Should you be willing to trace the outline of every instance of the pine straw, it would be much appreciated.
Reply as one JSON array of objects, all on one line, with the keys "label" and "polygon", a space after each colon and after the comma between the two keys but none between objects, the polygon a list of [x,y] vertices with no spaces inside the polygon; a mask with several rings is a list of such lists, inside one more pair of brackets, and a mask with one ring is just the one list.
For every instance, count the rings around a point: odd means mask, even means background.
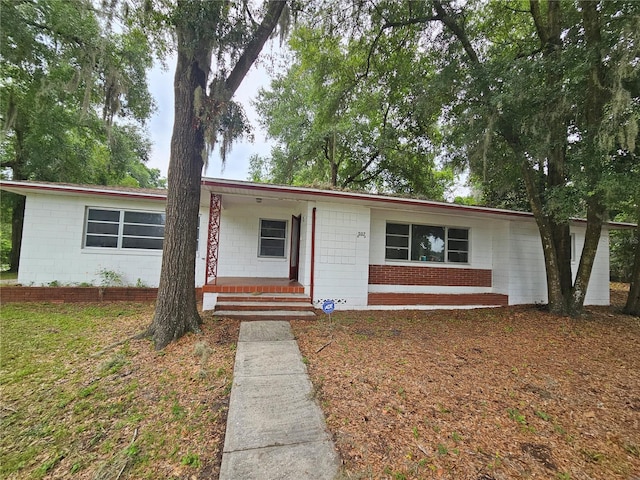
[{"label": "pine straw", "polygon": [[[303,354],[308,360],[312,382],[343,461],[342,478],[408,479],[429,478],[483,480],[542,478],[635,480],[640,468],[640,319],[617,312],[624,295],[623,287],[614,285],[613,297],[619,306],[611,308],[588,308],[583,319],[560,318],[533,307],[486,309],[467,311],[347,312],[332,314],[334,327],[324,322],[294,322],[294,331]],[[321,350],[332,336],[332,344]]]},{"label": "pine straw", "polygon": [[[331,326],[325,316],[316,322],[296,321],[293,327],[330,429],[343,460],[342,478],[503,480],[523,478],[636,480],[640,466],[640,319],[619,314],[618,309],[625,299],[626,285],[612,284],[612,308],[588,308],[586,317],[576,320],[555,317],[535,308],[507,308],[464,311],[333,313]],[[3,305],[2,400],[0,413],[2,470],[18,458],[25,458],[21,469],[0,474],[3,478],[92,479],[218,478],[239,322],[206,318],[202,335],[189,335],[158,353],[148,340],[133,339],[115,346],[121,339],[134,335],[151,320],[154,305]],[[73,318],[83,315],[81,333],[65,332],[63,323],[52,328],[50,319],[54,314]],[[92,355],[113,344],[97,358]],[[18,363],[26,348],[29,354]]]}]

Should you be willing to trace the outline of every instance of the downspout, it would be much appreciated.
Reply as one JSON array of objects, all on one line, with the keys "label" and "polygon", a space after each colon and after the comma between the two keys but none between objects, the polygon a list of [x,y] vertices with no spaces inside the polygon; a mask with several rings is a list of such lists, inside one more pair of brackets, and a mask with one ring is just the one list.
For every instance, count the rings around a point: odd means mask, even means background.
[{"label": "downspout", "polygon": [[311,302],[313,305],[314,297],[314,281],[315,259],[315,241],[316,219],[316,207],[313,207],[312,212],[311,250],[311,255],[310,278],[310,292]]}]

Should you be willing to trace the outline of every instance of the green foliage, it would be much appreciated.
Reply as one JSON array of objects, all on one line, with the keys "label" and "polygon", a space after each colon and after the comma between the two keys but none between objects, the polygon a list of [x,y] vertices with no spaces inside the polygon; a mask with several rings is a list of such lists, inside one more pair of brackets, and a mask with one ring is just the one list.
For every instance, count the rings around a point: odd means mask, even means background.
[{"label": "green foliage", "polygon": [[11,224],[12,208],[14,201],[15,194],[4,192],[0,193],[0,272],[9,269],[11,247]]},{"label": "green foliage", "polygon": [[[634,265],[633,260],[636,249],[640,248],[640,244],[636,230],[626,229],[628,230],[614,230],[610,232],[610,276],[612,281],[630,282],[632,278]],[[619,221],[636,222],[640,221],[640,219],[636,219],[631,215],[624,213],[617,215],[615,219]]]},{"label": "green foliage", "polygon": [[[11,178],[81,183],[118,184],[130,175],[142,186],[149,186],[155,172],[143,172],[150,146],[138,126],[149,118],[154,108],[152,99],[147,89],[146,72],[152,65],[150,46],[144,34],[132,25],[117,33],[104,23],[91,2],[83,0],[76,2],[19,3],[3,0],[3,27],[0,31],[2,87],[0,95],[0,106],[5,132],[0,150],[1,163],[12,170]],[[113,122],[116,116],[126,120],[128,124]],[[114,11],[105,11],[104,15],[114,15]]]},{"label": "green foliage", "polygon": [[514,420],[518,423],[522,425],[526,425],[527,423],[525,415],[521,413],[518,409],[512,408],[508,408],[507,411],[510,419]]},{"label": "green foliage", "polygon": [[100,278],[100,285],[103,287],[120,287],[125,285],[124,280],[122,274],[116,271],[112,270],[105,269],[101,269],[96,273]]},{"label": "green foliage", "polygon": [[104,375],[109,375],[117,373],[122,369],[122,367],[128,363],[127,357],[122,352],[118,352],[110,358],[102,363],[100,367],[100,372]]},{"label": "green foliage", "polygon": [[535,411],[535,415],[545,421],[550,421],[551,418],[549,414],[543,411],[537,410]]},{"label": "green foliage", "polygon": [[437,447],[437,451],[439,455],[443,456],[448,454],[449,450],[448,450],[447,446],[441,443],[438,443]]},{"label": "green foliage", "polygon": [[350,38],[344,32],[300,25],[293,34],[290,43],[294,61],[289,70],[272,81],[270,90],[261,90],[257,106],[263,124],[278,143],[268,159],[253,157],[251,161],[251,178],[257,180],[293,184],[326,184],[343,187],[419,195],[440,199],[453,180],[452,170],[438,168],[435,160],[436,146],[440,140],[437,122],[440,110],[437,102],[427,101],[423,85],[424,79],[433,76],[433,65],[419,53],[417,45],[404,44],[399,36],[385,39],[380,58],[372,65],[367,54],[369,45],[361,39]]}]

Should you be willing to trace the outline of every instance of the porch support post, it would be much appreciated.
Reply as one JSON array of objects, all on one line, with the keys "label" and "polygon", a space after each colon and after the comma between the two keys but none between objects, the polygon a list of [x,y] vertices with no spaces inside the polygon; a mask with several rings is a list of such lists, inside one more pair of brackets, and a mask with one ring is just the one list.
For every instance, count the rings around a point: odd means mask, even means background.
[{"label": "porch support post", "polygon": [[211,193],[210,198],[210,205],[208,229],[206,272],[205,284],[215,284],[217,273],[219,242],[221,207],[221,195]]}]

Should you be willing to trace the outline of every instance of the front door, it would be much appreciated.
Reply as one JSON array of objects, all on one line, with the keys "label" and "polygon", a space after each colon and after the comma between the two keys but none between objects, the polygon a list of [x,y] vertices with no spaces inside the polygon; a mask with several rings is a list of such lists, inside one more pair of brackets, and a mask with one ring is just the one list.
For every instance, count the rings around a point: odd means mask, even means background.
[{"label": "front door", "polygon": [[298,281],[299,267],[299,260],[300,238],[300,224],[301,216],[299,215],[297,216],[292,216],[291,240],[290,259],[290,266],[289,279]]}]

